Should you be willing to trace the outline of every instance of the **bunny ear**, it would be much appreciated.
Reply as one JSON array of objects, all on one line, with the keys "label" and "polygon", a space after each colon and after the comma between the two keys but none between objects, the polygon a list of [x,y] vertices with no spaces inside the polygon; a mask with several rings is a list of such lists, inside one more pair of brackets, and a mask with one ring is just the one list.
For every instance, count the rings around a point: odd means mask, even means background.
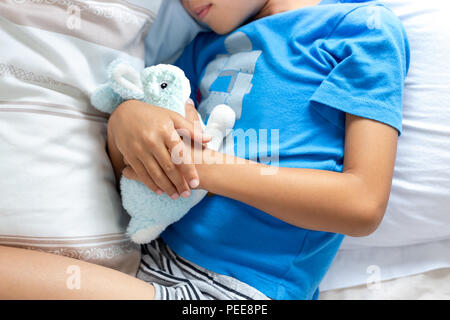
[{"label": "bunny ear", "polygon": [[112,74],[113,79],[121,88],[127,91],[125,98],[138,98],[143,96],[143,91],[139,72],[134,69],[131,65],[124,63],[119,63],[115,68]]}]

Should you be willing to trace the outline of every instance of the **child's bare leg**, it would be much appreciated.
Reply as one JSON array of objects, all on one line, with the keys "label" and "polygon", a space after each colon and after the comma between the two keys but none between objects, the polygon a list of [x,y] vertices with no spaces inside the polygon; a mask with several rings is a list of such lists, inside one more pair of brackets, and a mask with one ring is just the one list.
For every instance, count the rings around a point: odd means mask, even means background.
[{"label": "child's bare leg", "polygon": [[29,250],[5,247],[0,246],[0,299],[153,299],[155,294],[153,286],[135,278],[115,270],[78,260],[60,256]]}]

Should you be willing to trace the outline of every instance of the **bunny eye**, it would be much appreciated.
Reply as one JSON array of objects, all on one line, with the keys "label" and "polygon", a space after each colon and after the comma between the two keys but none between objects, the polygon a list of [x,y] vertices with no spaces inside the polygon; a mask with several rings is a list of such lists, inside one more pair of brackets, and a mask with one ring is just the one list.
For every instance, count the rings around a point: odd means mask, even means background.
[{"label": "bunny eye", "polygon": [[161,88],[163,89],[167,88],[168,84],[164,82],[164,83],[161,84]]}]

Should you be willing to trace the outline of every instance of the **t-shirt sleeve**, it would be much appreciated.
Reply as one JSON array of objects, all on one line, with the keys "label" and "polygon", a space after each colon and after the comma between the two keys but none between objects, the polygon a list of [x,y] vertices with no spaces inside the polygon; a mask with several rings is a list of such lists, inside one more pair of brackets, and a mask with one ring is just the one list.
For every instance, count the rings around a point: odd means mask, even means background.
[{"label": "t-shirt sleeve", "polygon": [[402,101],[404,81],[409,67],[409,47],[406,34],[400,22],[394,14],[383,6],[373,5],[358,8],[347,14],[323,42],[323,49],[333,62],[333,66],[331,71],[310,99],[311,106],[324,117],[339,127],[343,127],[346,113],[378,121],[389,125],[397,129],[400,136],[402,128]]}]

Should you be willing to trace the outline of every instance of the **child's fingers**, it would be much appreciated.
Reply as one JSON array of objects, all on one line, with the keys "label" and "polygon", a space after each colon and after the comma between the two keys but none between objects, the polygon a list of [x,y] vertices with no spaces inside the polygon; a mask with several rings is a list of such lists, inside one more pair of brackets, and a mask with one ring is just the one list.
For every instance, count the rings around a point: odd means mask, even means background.
[{"label": "child's fingers", "polygon": [[192,123],[196,123],[195,122],[200,120],[196,109],[193,101],[191,100],[193,99],[188,99],[188,100],[185,106],[185,110],[186,116],[185,115],[186,120],[187,120]]},{"label": "child's fingers", "polygon": [[[125,178],[132,180],[139,181],[140,181],[138,176],[135,172],[131,167],[132,166],[127,166],[123,169],[122,174]],[[153,187],[149,189],[151,189],[151,190],[159,195],[163,195],[163,191],[158,188],[156,184],[152,181]]]},{"label": "child's fingers", "polygon": [[[187,188],[182,192],[187,192],[189,193],[184,195],[190,195],[190,190],[189,186],[195,188],[198,186],[199,182],[198,172],[197,171],[194,163],[192,160],[191,150],[187,148],[181,137],[178,135],[177,131],[174,130],[171,140],[167,138],[165,142],[170,153],[171,161],[175,163],[183,179],[183,187]],[[192,141],[189,139],[188,144]],[[187,181],[188,185],[185,185]]]},{"label": "child's fingers", "polygon": [[190,188],[197,188],[199,184],[199,180],[198,176],[197,171],[194,164],[182,164],[178,167],[181,173],[185,178],[188,183]]},{"label": "child's fingers", "polygon": [[[159,188],[153,180],[148,174],[146,169],[138,158],[134,158],[130,160],[126,160],[126,163],[129,163],[129,170],[124,170],[128,168],[125,168],[122,172],[122,173],[126,178],[143,182],[147,187],[153,191],[153,192],[158,193]],[[128,176],[125,176],[126,172]],[[132,174],[130,171],[131,168]]]},{"label": "child's fingers", "polygon": [[[146,171],[160,189],[168,195],[174,200],[178,198],[179,194],[176,188],[169,179],[167,175],[162,168],[155,157],[151,154],[147,154],[146,158],[141,160],[144,165]],[[169,152],[165,149],[166,153]]]},{"label": "child's fingers", "polygon": [[171,118],[173,122],[175,129],[187,130],[191,139],[198,142],[199,143],[206,143],[208,142],[213,138],[208,135],[204,133],[203,132],[201,127],[198,123],[196,124],[189,121],[185,118],[178,114],[178,113],[173,112],[169,114],[171,114]]},{"label": "child's fingers", "polygon": [[[155,158],[162,170],[174,186],[176,187],[177,193],[183,197],[188,197],[190,194],[190,189],[186,181],[181,172],[176,165],[172,159],[170,151],[169,152],[171,145],[162,148],[158,150],[151,150]],[[178,136],[179,143],[174,142],[177,146],[182,142]]]},{"label": "child's fingers", "polygon": [[[198,126],[201,127],[201,125],[199,115],[195,107],[194,102],[190,99],[188,99],[188,101],[185,106],[186,120],[194,124],[194,127]],[[205,145],[211,140],[211,137],[207,136],[205,136],[203,131],[203,137],[201,143]],[[195,141],[200,142],[198,139]]]},{"label": "child's fingers", "polygon": [[131,166],[126,166],[122,171],[122,175],[126,178],[132,180],[138,181],[139,179],[139,178],[135,171],[133,170]]}]

